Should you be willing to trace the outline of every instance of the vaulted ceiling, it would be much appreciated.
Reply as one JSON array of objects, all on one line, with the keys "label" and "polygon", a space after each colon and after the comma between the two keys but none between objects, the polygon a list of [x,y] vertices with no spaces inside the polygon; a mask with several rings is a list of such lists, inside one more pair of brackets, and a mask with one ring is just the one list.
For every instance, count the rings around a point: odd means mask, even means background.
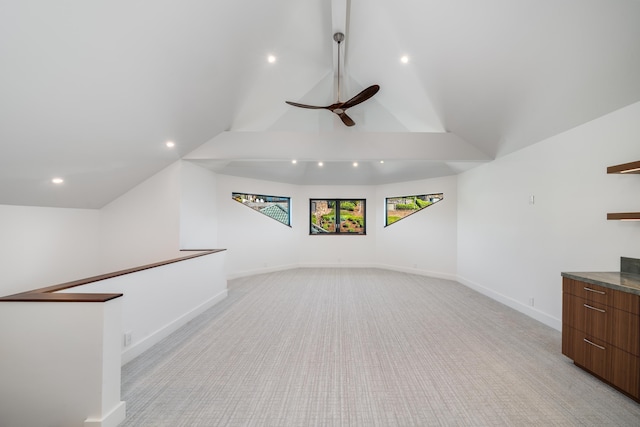
[{"label": "vaulted ceiling", "polygon": [[[187,159],[220,173],[301,184],[379,184],[455,174],[527,146],[640,100],[640,0],[307,0],[237,1],[171,0],[98,1],[0,0],[0,204],[99,208],[178,159]],[[345,101],[372,83],[382,87],[374,97],[348,110],[356,125],[348,128],[330,111],[301,109],[285,104],[285,100],[325,106],[337,101],[337,46],[332,37],[336,31],[343,32],[340,100]],[[51,177],[64,177],[63,185],[51,184]],[[164,146],[168,139],[177,144],[172,150]]]}]

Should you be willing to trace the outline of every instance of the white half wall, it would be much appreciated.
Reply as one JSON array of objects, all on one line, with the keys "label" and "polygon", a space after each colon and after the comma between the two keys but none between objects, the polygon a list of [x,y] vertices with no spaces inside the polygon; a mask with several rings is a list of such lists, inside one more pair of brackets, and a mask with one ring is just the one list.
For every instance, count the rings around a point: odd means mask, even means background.
[{"label": "white half wall", "polygon": [[[122,327],[119,331],[122,353],[122,363],[125,364],[151,347],[198,315],[219,302],[227,296],[227,282],[224,272],[224,261],[226,252],[222,251],[189,259],[64,290],[59,293],[122,293]],[[124,335],[129,334],[130,341],[125,345]]]},{"label": "white half wall", "polygon": [[0,313],[0,340],[3,344],[0,350],[0,420],[3,426],[23,427],[49,426],[85,427],[90,426],[116,426],[125,419],[125,403],[120,400],[120,355],[118,343],[121,320],[121,297],[103,303],[91,302],[1,302]]},{"label": "white half wall", "polygon": [[[376,263],[383,268],[455,280],[457,273],[456,263],[457,255],[457,176],[438,178],[378,186],[376,193],[376,208],[377,216]],[[443,193],[444,199],[385,228],[385,198],[413,195],[429,194],[431,193]]]},{"label": "white half wall", "polygon": [[17,293],[100,274],[100,263],[98,257],[100,251],[99,236],[99,214],[98,210],[0,205],[0,296]]},{"label": "white half wall", "polygon": [[458,252],[457,267],[459,281],[533,317],[557,329],[561,329],[561,271],[619,271],[620,256],[640,258],[640,222],[606,221],[606,212],[640,211],[640,175],[607,175],[606,167],[640,159],[640,102],[459,175],[458,180]]}]

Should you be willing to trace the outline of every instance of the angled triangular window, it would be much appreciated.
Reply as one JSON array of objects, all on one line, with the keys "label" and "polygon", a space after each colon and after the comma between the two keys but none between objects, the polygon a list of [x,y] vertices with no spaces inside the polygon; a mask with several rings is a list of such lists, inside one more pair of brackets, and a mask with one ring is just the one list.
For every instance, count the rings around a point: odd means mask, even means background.
[{"label": "angled triangular window", "polygon": [[433,193],[435,194],[414,195],[408,196],[385,198],[385,227],[390,225],[413,214],[438,202],[443,200],[443,193]]},{"label": "angled triangular window", "polygon": [[258,195],[245,193],[237,193],[232,193],[232,198],[236,201],[275,220],[284,224],[290,227],[290,198],[281,196]]}]

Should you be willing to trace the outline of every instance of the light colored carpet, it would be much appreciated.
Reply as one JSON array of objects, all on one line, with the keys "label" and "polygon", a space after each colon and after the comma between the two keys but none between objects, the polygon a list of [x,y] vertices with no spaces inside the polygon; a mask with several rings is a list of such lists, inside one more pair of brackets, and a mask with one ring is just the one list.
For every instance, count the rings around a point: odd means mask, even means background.
[{"label": "light colored carpet", "polygon": [[123,368],[123,398],[127,403],[127,418],[123,426],[574,426],[640,426],[640,405],[574,366],[561,352],[561,333],[454,282],[379,269],[296,269],[229,281],[229,297]]}]

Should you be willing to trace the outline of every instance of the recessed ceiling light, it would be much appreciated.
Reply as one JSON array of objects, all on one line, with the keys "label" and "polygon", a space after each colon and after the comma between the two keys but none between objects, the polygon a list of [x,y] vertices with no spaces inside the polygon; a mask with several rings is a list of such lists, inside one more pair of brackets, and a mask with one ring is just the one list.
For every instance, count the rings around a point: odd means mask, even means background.
[{"label": "recessed ceiling light", "polygon": [[268,55],[267,60],[270,63],[275,63],[276,61],[276,57],[273,55]]},{"label": "recessed ceiling light", "polygon": [[353,167],[358,167],[358,162],[353,162]]},{"label": "recessed ceiling light", "polygon": [[322,167],[323,166],[323,162],[319,161],[321,162],[318,162],[318,166]]},{"label": "recessed ceiling light", "polygon": [[176,145],[175,144],[173,141],[167,141],[166,144],[167,147],[172,148]]},{"label": "recessed ceiling light", "polygon": [[64,179],[57,177],[51,180],[52,183],[57,184],[62,184],[64,181]]},{"label": "recessed ceiling light", "polygon": [[403,55],[400,59],[400,60],[403,64],[407,64],[409,61],[409,57],[407,55]]},{"label": "recessed ceiling light", "polygon": [[380,160],[379,164],[380,162],[380,164],[384,164],[384,160]]},{"label": "recessed ceiling light", "polygon": [[292,162],[292,164],[296,164],[297,162],[298,161],[294,159],[290,162]]}]

